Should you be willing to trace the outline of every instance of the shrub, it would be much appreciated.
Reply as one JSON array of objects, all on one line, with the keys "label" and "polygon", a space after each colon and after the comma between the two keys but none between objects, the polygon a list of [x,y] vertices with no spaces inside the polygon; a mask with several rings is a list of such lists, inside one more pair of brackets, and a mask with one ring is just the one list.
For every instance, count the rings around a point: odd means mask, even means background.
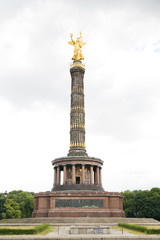
[{"label": "shrub", "polygon": [[36,232],[34,228],[32,229],[13,229],[5,228],[1,228],[0,230],[0,234],[3,235],[20,235],[31,234],[35,234]]},{"label": "shrub", "polygon": [[149,228],[147,230],[147,234],[160,234],[160,227],[159,229]]},{"label": "shrub", "polygon": [[122,223],[118,223],[118,226],[126,228],[131,230],[135,230],[139,232],[142,232],[148,234],[160,234],[160,228],[158,229],[152,228],[148,228],[144,226],[133,224]]}]

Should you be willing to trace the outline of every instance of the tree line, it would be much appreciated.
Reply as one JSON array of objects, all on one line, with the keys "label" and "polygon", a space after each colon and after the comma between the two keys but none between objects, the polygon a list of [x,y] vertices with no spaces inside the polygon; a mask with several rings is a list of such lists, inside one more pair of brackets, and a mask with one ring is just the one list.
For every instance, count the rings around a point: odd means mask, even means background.
[{"label": "tree line", "polygon": [[0,219],[13,218],[29,218],[33,215],[32,214],[34,203],[34,196],[33,198],[34,193],[30,192],[25,192],[20,190],[18,191],[12,191],[7,194],[7,196],[5,196],[5,194],[0,193]]},{"label": "tree line", "polygon": [[160,221],[160,188],[152,188],[150,191],[148,190],[141,191],[143,190],[136,191],[138,190],[130,191],[129,190],[122,192],[122,193],[124,197],[123,202],[123,207],[125,212],[125,216],[127,217],[136,218],[153,218]]},{"label": "tree line", "polygon": [[[150,190],[139,190],[129,191],[129,190],[122,192],[123,196],[124,196],[123,201],[123,208],[125,212],[125,216],[127,217],[134,218],[153,218],[160,221],[160,188],[153,188]],[[28,218],[32,216],[32,214],[34,203],[34,196],[33,198],[34,193],[32,192],[26,192],[19,190],[21,191],[12,191],[7,194],[7,196],[5,196],[5,194],[0,193],[0,219],[11,218]]]}]

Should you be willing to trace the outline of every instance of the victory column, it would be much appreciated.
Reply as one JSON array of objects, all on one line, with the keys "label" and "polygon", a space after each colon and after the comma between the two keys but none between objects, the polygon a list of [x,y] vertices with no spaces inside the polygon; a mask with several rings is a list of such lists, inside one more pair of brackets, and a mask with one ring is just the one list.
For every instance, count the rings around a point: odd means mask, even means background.
[{"label": "victory column", "polygon": [[102,186],[102,168],[103,162],[100,158],[89,157],[86,151],[85,142],[85,122],[84,99],[84,84],[83,80],[85,71],[85,67],[82,61],[84,58],[82,54],[82,48],[86,43],[82,41],[82,35],[80,32],[80,38],[79,36],[75,42],[73,39],[73,35],[71,34],[71,39],[68,43],[74,47],[74,54],[72,58],[73,62],[70,67],[71,81],[71,99],[70,122],[70,147],[68,155],[64,157],[58,158],[52,161],[54,172],[54,180],[51,192],[47,192],[35,194],[34,199],[35,197],[34,210],[32,216],[35,217],[123,217],[124,215],[122,201],[122,195],[118,193],[113,193],[105,192]]}]

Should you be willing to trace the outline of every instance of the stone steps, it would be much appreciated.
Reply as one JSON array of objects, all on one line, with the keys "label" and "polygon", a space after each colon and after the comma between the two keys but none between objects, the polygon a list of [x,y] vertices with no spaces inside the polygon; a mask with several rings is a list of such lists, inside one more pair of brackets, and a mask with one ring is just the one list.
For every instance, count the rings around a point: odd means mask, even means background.
[{"label": "stone steps", "polygon": [[26,223],[30,224],[34,224],[38,223],[40,224],[48,222],[49,223],[53,225],[54,224],[60,224],[60,225],[64,224],[64,225],[68,224],[72,225],[77,224],[83,225],[88,224],[117,224],[120,222],[132,223],[137,224],[153,224],[157,225],[160,224],[160,222],[154,219],[150,218],[133,218],[109,217],[101,218],[103,217],[94,218],[90,217],[80,218],[76,218],[72,217],[68,218],[69,217],[62,218],[56,217],[52,218],[46,217],[48,218],[30,218],[12,219],[6,219],[0,220],[0,224],[24,224],[22,223],[26,224]]},{"label": "stone steps", "polygon": [[93,185],[77,184],[72,184],[70,185],[64,184],[62,185],[58,185],[53,187],[52,191],[97,191],[104,192],[104,191],[103,187],[97,185]]}]

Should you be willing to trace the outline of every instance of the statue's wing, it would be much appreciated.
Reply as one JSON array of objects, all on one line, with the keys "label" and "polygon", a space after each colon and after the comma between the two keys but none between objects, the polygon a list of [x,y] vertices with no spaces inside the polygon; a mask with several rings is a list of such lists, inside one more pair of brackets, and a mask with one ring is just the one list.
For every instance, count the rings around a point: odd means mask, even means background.
[{"label": "statue's wing", "polygon": [[71,41],[69,41],[68,44],[72,45],[75,44]]},{"label": "statue's wing", "polygon": [[81,42],[81,47],[86,45],[86,42]]}]

